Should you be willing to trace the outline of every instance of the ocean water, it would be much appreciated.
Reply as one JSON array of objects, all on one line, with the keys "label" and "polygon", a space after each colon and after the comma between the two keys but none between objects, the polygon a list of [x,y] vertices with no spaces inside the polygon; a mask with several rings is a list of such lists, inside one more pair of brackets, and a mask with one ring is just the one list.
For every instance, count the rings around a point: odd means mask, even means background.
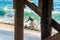
[{"label": "ocean water", "polygon": [[[10,10],[6,12],[4,10],[0,10],[0,21],[5,21],[10,22],[14,22],[14,11],[12,10]],[[27,21],[30,15],[34,20],[36,20],[37,22],[41,22],[41,17],[37,15],[34,11],[30,10],[26,10],[25,8],[24,13],[24,21]],[[54,12],[53,10],[52,14],[52,18],[59,23],[60,23],[60,12],[55,12],[57,11]]]},{"label": "ocean water", "polygon": [[58,12],[54,11],[53,13],[52,11],[52,17],[56,22],[60,24],[60,12]]},{"label": "ocean water", "polygon": [[12,9],[7,10],[7,11],[2,8],[0,11],[0,21],[5,22],[13,23],[14,21],[14,10]]}]

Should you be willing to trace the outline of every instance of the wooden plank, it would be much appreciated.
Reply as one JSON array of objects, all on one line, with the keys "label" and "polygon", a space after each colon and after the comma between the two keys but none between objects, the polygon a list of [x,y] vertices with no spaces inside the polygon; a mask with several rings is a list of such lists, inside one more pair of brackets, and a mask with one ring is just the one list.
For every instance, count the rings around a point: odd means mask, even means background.
[{"label": "wooden plank", "polygon": [[15,12],[15,40],[23,40],[23,19],[24,7],[24,0],[14,0],[14,4]]},{"label": "wooden plank", "polygon": [[60,31],[60,24],[59,24],[54,20],[52,20],[52,27],[55,28],[59,33]]},{"label": "wooden plank", "polygon": [[60,40],[60,33],[58,33],[54,35],[49,37],[46,39],[44,40]]},{"label": "wooden plank", "polygon": [[[52,7],[51,8],[52,4],[52,2],[51,4],[52,0],[44,0],[41,2],[43,2],[42,6],[43,4],[42,8],[42,12],[41,21],[41,40],[43,40],[49,37],[50,35],[51,37],[52,28],[51,24],[52,24],[51,18],[52,19],[51,15],[51,11]],[[38,0],[40,1],[42,0]],[[39,2],[39,4],[40,4],[40,3]]]},{"label": "wooden plank", "polygon": [[[26,1],[26,5],[27,5],[35,12],[41,17],[42,11],[41,10],[37,10],[38,8],[35,4],[33,4],[28,1]],[[54,27],[59,33],[60,31],[60,24],[58,24],[53,18],[52,20],[52,27]],[[38,12],[39,12],[39,13],[38,14]],[[55,26],[55,24],[56,24],[56,25]],[[36,9],[36,10],[35,10],[35,9]]]},{"label": "wooden plank", "polygon": [[[40,16],[41,16],[41,12],[42,11],[37,9],[39,8],[34,4],[28,1],[25,1],[25,4],[28,6]],[[40,12],[40,13],[39,15],[38,11]]]}]

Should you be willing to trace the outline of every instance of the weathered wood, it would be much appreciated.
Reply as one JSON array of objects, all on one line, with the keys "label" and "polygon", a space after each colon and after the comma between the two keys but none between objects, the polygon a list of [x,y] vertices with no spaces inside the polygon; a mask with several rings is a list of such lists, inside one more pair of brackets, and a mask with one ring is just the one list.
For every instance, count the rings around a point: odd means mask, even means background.
[{"label": "weathered wood", "polygon": [[[52,16],[51,17],[52,6],[51,8],[52,4],[52,0],[44,0],[41,2],[43,2],[42,6],[42,10],[41,23],[41,40],[43,40],[49,37],[50,35],[51,37],[52,28],[51,23],[52,25],[52,20],[51,22]],[[42,0],[40,0],[40,1],[41,1]]]},{"label": "weathered wood", "polygon": [[[36,12],[38,15],[41,16],[42,12],[41,10],[35,10],[35,9],[38,9],[38,7],[35,4],[30,3],[29,1],[26,1],[26,5],[28,5],[33,11]],[[54,27],[57,31],[60,32],[60,29],[59,28],[60,28],[60,24],[58,24],[54,19],[52,19],[52,27]],[[57,24],[55,25],[55,24]],[[39,12],[39,13],[38,12]],[[59,25],[59,26],[58,26]]]},{"label": "weathered wood", "polygon": [[54,35],[49,37],[46,39],[44,40],[60,40],[60,33],[58,33]]},{"label": "weathered wood", "polygon": [[24,7],[24,0],[14,0],[14,4],[15,12],[15,40],[23,40],[23,19]]},{"label": "weathered wood", "polygon": [[[38,15],[41,16],[41,13],[42,11],[41,10],[38,10],[38,7],[34,4],[28,1],[25,1],[25,4],[30,7],[32,10],[35,11]],[[38,13],[38,11],[40,12]],[[40,14],[39,14],[40,13]]]},{"label": "weathered wood", "polygon": [[54,20],[52,20],[52,24],[53,28],[55,28],[59,33],[60,31],[60,24],[59,24]]},{"label": "weathered wood", "polygon": [[42,11],[42,6],[43,2],[42,1],[44,0],[38,0],[38,9]]}]

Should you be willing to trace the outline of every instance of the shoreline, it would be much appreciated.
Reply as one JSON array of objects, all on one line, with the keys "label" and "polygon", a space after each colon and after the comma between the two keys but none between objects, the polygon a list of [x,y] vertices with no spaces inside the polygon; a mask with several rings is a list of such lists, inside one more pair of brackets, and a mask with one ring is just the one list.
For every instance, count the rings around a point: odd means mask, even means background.
[{"label": "shoreline", "polygon": [[[14,31],[14,23],[12,23],[0,22],[0,30],[5,30],[10,31]],[[40,32],[41,31],[36,30],[26,29],[23,30],[28,30]]]},{"label": "shoreline", "polygon": [[0,21],[0,24],[5,24],[10,25],[14,25],[14,23],[6,22],[4,22]]},{"label": "shoreline", "polygon": [[14,31],[14,26],[13,25],[9,25],[1,23],[0,24],[0,30],[12,31]]},{"label": "shoreline", "polygon": [[[14,23],[8,22],[0,21],[0,24],[4,24],[14,26]],[[33,29],[34,31],[38,31],[41,32],[41,30],[36,28],[37,29]],[[27,29],[30,30],[32,29]],[[24,27],[24,29],[25,29],[25,28]]]}]

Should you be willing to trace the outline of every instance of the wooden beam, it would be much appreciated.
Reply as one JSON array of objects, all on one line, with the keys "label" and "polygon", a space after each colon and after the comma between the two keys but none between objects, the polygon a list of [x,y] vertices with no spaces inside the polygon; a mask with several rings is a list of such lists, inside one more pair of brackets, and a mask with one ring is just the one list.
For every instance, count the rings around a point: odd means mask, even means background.
[{"label": "wooden beam", "polygon": [[[34,4],[28,1],[25,1],[25,4],[30,7],[33,11],[36,12],[39,16],[41,16],[41,10],[38,10],[38,7]],[[38,12],[39,11],[39,13]],[[40,13],[40,14],[39,14]]]},{"label": "wooden beam", "polygon": [[58,33],[54,35],[49,37],[46,39],[44,40],[60,40],[60,33]]},{"label": "wooden beam", "polygon": [[60,31],[60,24],[59,24],[54,20],[52,20],[52,27],[55,28],[59,33]]},{"label": "wooden beam", "polygon": [[15,40],[23,40],[23,19],[24,7],[24,0],[14,0],[14,4],[15,12]]},{"label": "wooden beam", "polygon": [[[27,0],[25,4],[28,6],[35,12],[41,17],[42,11],[41,10],[37,10],[38,8],[36,5],[28,1]],[[60,31],[60,24],[58,24],[53,18],[52,20],[52,27],[54,27],[59,33]],[[36,9],[36,10],[35,11],[35,9]],[[38,14],[38,12],[39,12],[39,13]],[[55,24],[56,24],[56,25],[55,26]],[[58,27],[58,25],[59,25],[59,26]]]},{"label": "wooden beam", "polygon": [[[44,3],[42,4],[42,16],[41,16],[41,40],[43,40],[49,37],[49,36],[51,36],[51,32],[52,32],[52,26],[51,26],[52,22],[51,19],[52,19],[51,12],[52,11],[51,9],[53,8],[51,6],[52,6],[52,0],[43,0],[43,1],[42,0],[39,0],[39,2],[42,1]],[[40,3],[39,3],[40,4]]]}]

